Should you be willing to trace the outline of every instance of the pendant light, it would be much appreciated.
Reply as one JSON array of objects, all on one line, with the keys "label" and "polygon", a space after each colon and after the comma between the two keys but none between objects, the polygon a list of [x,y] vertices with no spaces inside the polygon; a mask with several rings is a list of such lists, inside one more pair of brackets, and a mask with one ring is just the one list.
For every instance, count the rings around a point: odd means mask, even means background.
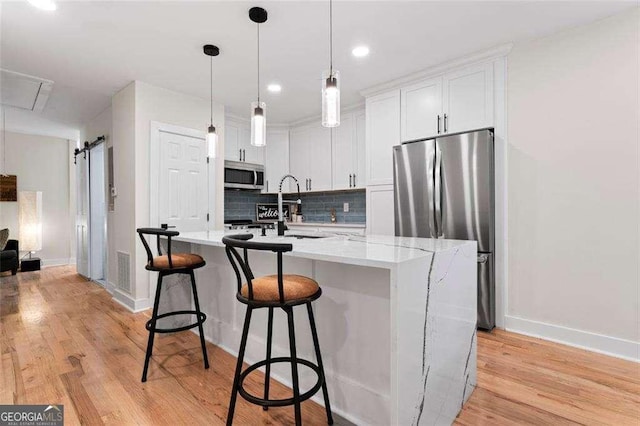
[{"label": "pendant light", "polygon": [[204,54],[210,57],[210,125],[208,128],[206,139],[207,147],[207,158],[216,158],[217,154],[218,136],[217,137],[216,129],[213,124],[213,74],[212,69],[213,57],[219,55],[219,48],[214,45],[208,44],[203,46]]},{"label": "pendant light", "polygon": [[340,90],[339,71],[333,69],[333,44],[332,21],[332,0],[329,0],[329,12],[330,54],[330,66],[329,70],[322,73],[322,126],[327,127],[336,127],[340,125]]},{"label": "pendant light", "polygon": [[266,104],[260,101],[260,24],[267,21],[267,13],[265,9],[258,7],[254,7],[249,10],[250,20],[257,24],[257,101],[251,103],[251,145],[258,147],[262,147],[266,145]]}]

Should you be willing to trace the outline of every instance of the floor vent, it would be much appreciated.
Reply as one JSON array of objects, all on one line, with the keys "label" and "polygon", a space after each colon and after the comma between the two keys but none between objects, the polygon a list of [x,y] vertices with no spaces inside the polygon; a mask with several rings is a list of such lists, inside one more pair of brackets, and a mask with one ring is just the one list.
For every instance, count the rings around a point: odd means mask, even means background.
[{"label": "floor vent", "polygon": [[117,284],[117,288],[120,290],[130,294],[131,290],[130,281],[130,256],[128,253],[117,251],[117,273],[118,277]]}]

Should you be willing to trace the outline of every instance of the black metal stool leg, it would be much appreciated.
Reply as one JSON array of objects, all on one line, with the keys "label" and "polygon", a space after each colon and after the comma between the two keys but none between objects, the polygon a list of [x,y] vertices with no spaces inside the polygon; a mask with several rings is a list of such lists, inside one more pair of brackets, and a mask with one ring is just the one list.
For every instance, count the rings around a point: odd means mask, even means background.
[{"label": "black metal stool leg", "polygon": [[322,387],[328,424],[333,424],[333,421],[328,392],[326,381],[325,373],[322,361],[321,354],[317,332],[312,308],[311,303],[307,303],[307,308],[312,335],[318,366],[321,372],[322,376],[321,378],[323,382]]},{"label": "black metal stool leg", "polygon": [[162,280],[164,275],[159,272],[154,303],[151,320],[151,326],[149,332],[148,342],[146,352],[145,360],[141,382],[146,382],[149,363],[152,355],[154,339],[156,325],[156,321],[158,314],[159,305],[161,290]]},{"label": "black metal stool leg", "polygon": [[[199,332],[205,369],[209,369],[209,363],[206,346],[204,333],[203,329],[203,325],[201,322],[199,325]],[[200,320],[199,316],[201,311],[200,308],[195,279],[193,270],[190,270],[190,274],[192,290],[193,294],[195,309],[197,313],[198,311],[198,316],[197,320]]]},{"label": "black metal stool leg", "polygon": [[246,312],[241,341],[237,361],[233,386],[231,392],[231,396],[226,425],[232,426],[235,407],[238,391],[243,361],[249,328],[252,310],[252,308],[248,306]]},{"label": "black metal stool leg", "polygon": [[299,398],[300,397],[296,350],[295,335],[293,312],[293,308],[289,306],[282,309],[287,313],[288,321],[289,338],[291,357],[292,380],[293,390],[293,395],[295,410],[295,422],[296,426],[301,426],[301,406]]},{"label": "black metal stool leg", "polygon": [[[268,311],[268,321],[267,340],[266,359],[267,363],[265,367],[265,378],[264,399],[268,400],[269,395],[270,377],[270,365],[271,355],[272,339],[273,317],[273,308],[269,306]],[[268,406],[263,406],[263,410],[268,410]]]}]

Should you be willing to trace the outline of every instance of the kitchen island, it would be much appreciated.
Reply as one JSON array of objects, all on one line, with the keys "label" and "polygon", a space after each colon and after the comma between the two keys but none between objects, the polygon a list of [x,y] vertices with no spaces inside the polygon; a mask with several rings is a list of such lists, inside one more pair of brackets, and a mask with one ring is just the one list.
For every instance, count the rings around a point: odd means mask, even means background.
[{"label": "kitchen island", "polygon": [[[476,242],[380,236],[340,236],[316,233],[313,238],[278,237],[275,233],[266,237],[254,236],[255,241],[292,243],[293,251],[284,255],[284,272],[313,277],[321,286],[324,294],[313,304],[332,407],[336,413],[358,424],[403,425],[450,424],[474,389],[476,381]],[[208,265],[196,271],[201,307],[207,315],[205,333],[206,339],[236,355],[246,306],[236,301],[237,282],[221,241],[225,233],[221,231],[204,232],[186,232],[175,238],[177,250],[189,249],[179,245],[190,244],[190,250],[203,256]],[[265,357],[266,309],[254,313],[244,362],[252,363]],[[314,361],[312,341],[305,312],[295,310],[298,356]],[[286,315],[278,310],[274,318],[273,356],[287,356],[289,350],[286,329]],[[276,273],[275,253],[250,252],[249,261],[256,276]],[[168,304],[177,306],[190,299],[189,293],[181,294],[188,286],[166,286]],[[275,365],[272,369],[273,378],[290,386],[290,368]],[[301,389],[309,389],[315,382],[315,374],[304,367],[300,373]],[[322,404],[321,393],[313,399]]]}]

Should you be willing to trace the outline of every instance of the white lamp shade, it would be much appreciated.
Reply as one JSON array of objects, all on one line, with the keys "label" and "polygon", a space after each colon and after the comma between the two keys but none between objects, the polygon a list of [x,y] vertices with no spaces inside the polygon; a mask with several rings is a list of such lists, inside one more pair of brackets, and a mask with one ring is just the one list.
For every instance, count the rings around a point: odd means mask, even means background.
[{"label": "white lamp shade", "polygon": [[20,246],[21,250],[30,252],[42,250],[42,192],[38,191],[20,191],[18,198],[19,220],[19,232]]}]

